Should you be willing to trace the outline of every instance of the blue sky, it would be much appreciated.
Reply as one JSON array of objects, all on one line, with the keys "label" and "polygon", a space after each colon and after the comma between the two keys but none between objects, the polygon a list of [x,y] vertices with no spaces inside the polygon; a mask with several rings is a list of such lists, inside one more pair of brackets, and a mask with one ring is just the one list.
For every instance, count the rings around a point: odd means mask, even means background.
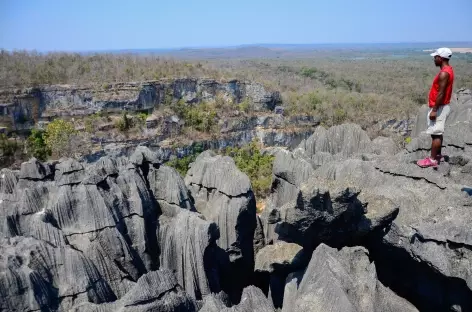
[{"label": "blue sky", "polygon": [[224,46],[267,43],[299,44],[310,43],[350,43],[472,41],[472,0],[441,1],[437,0],[329,0],[325,1],[307,0],[241,0],[235,1],[213,0],[136,0],[132,1],[114,0],[0,0],[0,48],[11,49],[35,49],[41,51],[74,51],[125,49],[137,49]]}]

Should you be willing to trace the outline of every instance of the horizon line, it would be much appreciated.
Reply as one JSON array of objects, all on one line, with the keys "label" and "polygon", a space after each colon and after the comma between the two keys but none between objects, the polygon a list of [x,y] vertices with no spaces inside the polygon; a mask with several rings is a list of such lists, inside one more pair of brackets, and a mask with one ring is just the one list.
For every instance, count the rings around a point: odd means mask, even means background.
[{"label": "horizon line", "polygon": [[357,45],[382,45],[417,44],[468,44],[472,45],[472,41],[465,40],[463,41],[397,41],[387,42],[389,41],[381,42],[343,42],[297,43],[250,43],[227,45],[214,45],[192,46],[181,46],[157,48],[158,47],[141,48],[93,49],[82,50],[68,49],[61,49],[41,50],[35,49],[15,48],[9,49],[0,47],[0,50],[9,51],[7,52],[22,51],[32,52],[34,51],[42,53],[58,53],[62,52],[73,53],[101,52],[120,51],[141,51],[145,50],[152,51],[177,51],[194,50],[217,49],[230,49],[246,47],[262,47],[305,46],[330,46],[335,45],[340,46],[344,45],[348,46]]}]

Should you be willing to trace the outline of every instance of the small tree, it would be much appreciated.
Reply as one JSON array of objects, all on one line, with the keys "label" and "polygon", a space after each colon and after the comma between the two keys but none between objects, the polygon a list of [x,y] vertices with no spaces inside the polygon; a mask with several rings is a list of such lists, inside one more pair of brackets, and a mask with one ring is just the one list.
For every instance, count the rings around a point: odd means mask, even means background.
[{"label": "small tree", "polygon": [[44,135],[44,131],[33,129],[30,136],[28,137],[27,141],[27,145],[29,153],[36,158],[42,161],[46,161],[49,155],[50,156],[51,155],[51,151],[48,147],[45,141]]},{"label": "small tree", "polygon": [[122,118],[116,121],[115,125],[119,130],[123,132],[127,131],[130,127],[130,121],[128,117],[126,112],[123,112],[122,117]]},{"label": "small tree", "polygon": [[55,155],[60,157],[64,156],[69,157],[73,155],[78,143],[73,141],[78,133],[75,129],[74,125],[70,122],[60,119],[56,119],[48,124],[45,131],[44,138],[47,148]]}]

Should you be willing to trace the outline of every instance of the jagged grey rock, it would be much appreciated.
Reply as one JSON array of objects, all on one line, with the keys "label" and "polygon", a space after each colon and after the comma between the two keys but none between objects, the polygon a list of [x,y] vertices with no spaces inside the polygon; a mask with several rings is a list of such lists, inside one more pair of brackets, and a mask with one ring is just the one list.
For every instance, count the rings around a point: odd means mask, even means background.
[{"label": "jagged grey rock", "polygon": [[253,109],[265,111],[274,109],[277,104],[281,103],[280,92],[268,90],[259,83],[235,80],[225,81],[218,81],[209,79],[179,78],[153,81],[135,82],[124,82],[108,84],[106,89],[91,88],[86,86],[56,85],[44,86],[19,90],[1,90],[2,104],[6,104],[10,108],[6,110],[0,110],[0,116],[10,119],[14,122],[13,129],[28,129],[36,117],[58,117],[66,115],[89,115],[99,111],[110,112],[153,110],[169,100],[168,96],[171,95],[170,100],[176,102],[182,99],[190,105],[199,102],[214,101],[219,95],[238,103],[246,100],[250,102]]},{"label": "jagged grey rock", "polygon": [[156,152],[154,152],[143,146],[138,146],[133,154],[130,158],[130,162],[136,165],[142,165],[146,162],[153,164],[158,164],[162,163],[161,155],[160,155]]},{"label": "jagged grey rock", "polygon": [[[470,95],[471,91],[467,89],[462,89],[457,92],[451,99],[451,111],[447,119],[446,123],[450,125],[459,122],[468,122],[472,121],[472,100]],[[430,108],[426,105],[424,105],[420,108],[419,108],[416,116],[415,125],[411,134],[412,137],[418,137],[421,133],[427,129],[427,114]],[[448,144],[446,141],[444,143]],[[444,132],[447,134],[447,131]]]},{"label": "jagged grey rock", "polygon": [[[195,208],[204,215],[207,220],[215,222],[220,230],[220,236],[217,242],[220,247],[226,251],[233,266],[233,281],[236,289],[249,285],[254,266],[254,254],[253,243],[256,224],[256,203],[249,178],[237,168],[232,158],[225,156],[216,156],[209,152],[204,152],[198,156],[185,177],[185,181],[195,201]],[[234,299],[234,294],[230,291],[229,295]]]},{"label": "jagged grey rock", "polygon": [[265,242],[264,231],[262,221],[259,215],[256,215],[256,228],[254,234],[253,246],[254,248],[254,255],[256,258],[257,253],[265,246]]},{"label": "jagged grey rock", "polygon": [[19,178],[24,179],[36,181],[39,180],[43,180],[49,177],[54,173],[50,165],[51,164],[44,164],[35,158],[33,158],[26,162],[22,163],[20,171]]},{"label": "jagged grey rock", "polygon": [[220,235],[218,227],[213,223],[204,220],[199,214],[186,211],[182,211],[173,218],[169,218],[165,216],[159,217],[159,245],[161,249],[160,258],[161,266],[172,270],[176,273],[178,281],[184,288],[191,297],[199,300],[212,292],[218,292],[221,290],[219,261],[224,261],[220,252],[216,245],[216,241]]},{"label": "jagged grey rock", "polygon": [[303,143],[305,144],[298,146],[303,149],[304,149],[309,157],[320,152],[326,152],[334,155],[338,155],[344,157],[349,157],[357,153],[372,153],[373,149],[372,142],[367,134],[359,125],[353,124],[343,124],[341,125],[331,127],[327,130],[321,126],[317,128],[314,134]]},{"label": "jagged grey rock", "polygon": [[43,241],[32,238],[15,237],[0,240],[0,283],[1,291],[0,310],[12,311],[21,310],[34,310],[47,309],[68,311],[75,303],[88,301],[99,303],[116,300],[116,297],[105,280],[100,274],[93,262],[85,257],[82,253],[69,247],[56,248]]},{"label": "jagged grey rock", "polygon": [[275,230],[278,234],[280,240],[297,243],[310,250],[323,242],[339,246],[356,240],[369,232],[387,225],[395,218],[399,208],[381,196],[366,195],[360,198],[361,190],[355,187],[348,181],[330,181],[317,177],[312,177],[300,187],[297,199],[286,204],[279,209],[280,218],[276,225]]},{"label": "jagged grey rock", "polygon": [[[47,306],[54,311],[68,311],[74,305],[87,302],[96,303],[95,310],[114,309],[114,305],[105,304],[127,296],[134,288],[140,277],[149,272],[168,267],[176,271],[179,284],[188,289],[187,297],[200,299],[211,292],[221,290],[221,271],[227,270],[228,256],[215,244],[220,234],[216,224],[205,220],[203,216],[189,210],[194,210],[191,198],[183,180],[175,170],[161,165],[149,150],[138,148],[133,159],[104,157],[93,164],[86,164],[70,159],[62,159],[52,164],[43,164],[34,159],[24,164],[20,173],[5,169],[0,172],[0,235],[4,238],[0,244],[5,257],[0,267],[0,293],[7,310],[11,310],[16,305],[25,310],[37,310]],[[162,301],[163,311],[172,310],[173,306]],[[16,275],[22,282],[14,287],[9,286],[14,280]]]},{"label": "jagged grey rock", "polygon": [[256,256],[255,270],[261,272],[273,273],[275,271],[295,271],[303,266],[303,261],[305,256],[303,252],[303,248],[299,245],[292,243],[278,242],[273,245],[269,245],[260,250]]},{"label": "jagged grey rock", "polygon": [[151,168],[148,174],[149,186],[161,209],[162,213],[168,216],[175,216],[182,209],[186,209],[192,211],[196,211],[191,199],[187,188],[184,181],[178,172],[173,168],[165,166],[161,166],[158,168]]},{"label": "jagged grey rock", "polygon": [[276,308],[281,308],[283,303],[285,281],[289,273],[306,267],[309,259],[308,255],[304,252],[301,246],[292,243],[278,242],[273,245],[269,245],[260,250],[256,257],[256,261],[255,270],[262,282],[268,283],[268,298],[270,298]]},{"label": "jagged grey rock", "polygon": [[273,178],[270,197],[267,200],[266,206],[261,217],[263,224],[264,234],[267,245],[277,239],[274,223],[278,221],[279,213],[277,209],[290,201],[296,199],[301,183],[307,180],[314,171],[312,164],[301,154],[295,152],[293,153],[286,150],[280,149],[274,152],[275,157],[273,167]]},{"label": "jagged grey rock", "polygon": [[14,192],[16,185],[18,182],[18,173],[9,169],[3,168],[5,169],[0,169],[0,196],[4,196],[5,197],[0,197],[0,199],[3,199],[10,195]]},{"label": "jagged grey rock", "polygon": [[370,262],[368,252],[364,247],[346,247],[339,251],[322,244],[314,251],[310,262],[296,291],[296,276],[290,276],[290,280],[287,285],[284,306],[282,311],[321,311],[348,311],[382,312],[386,311],[397,312],[414,312],[418,311],[413,305],[390,290],[377,280],[375,264]]},{"label": "jagged grey rock", "polygon": [[[403,162],[403,155],[385,160],[370,162],[355,160],[349,160],[339,163],[331,163],[317,170],[311,178],[349,182],[361,187],[366,196],[383,197],[400,209],[391,226],[385,228],[370,247],[374,258],[384,272],[382,278],[389,281],[393,288],[403,289],[418,306],[426,310],[434,308],[449,309],[454,303],[466,310],[472,306],[471,277],[470,265],[471,261],[469,234],[466,224],[472,217],[470,208],[472,201],[461,184],[457,184],[438,170],[420,168],[413,164]],[[410,263],[401,265],[411,269],[401,271],[399,263]],[[424,280],[428,280],[428,291],[424,291]],[[378,203],[377,207],[385,207]],[[398,270],[404,273],[399,275]],[[462,284],[456,280],[462,280]]]},{"label": "jagged grey rock", "polygon": [[275,309],[273,305],[267,298],[259,288],[252,286],[248,286],[243,290],[241,300],[239,304],[230,308],[226,307],[222,301],[217,298],[213,296],[208,297],[205,301],[203,306],[199,312],[275,312]]},{"label": "jagged grey rock", "polygon": [[375,138],[372,142],[374,150],[374,153],[379,154],[385,153],[391,155],[395,155],[398,151],[398,147],[394,140],[391,138],[379,136]]},{"label": "jagged grey rock", "polygon": [[158,311],[169,312],[173,311],[180,312],[194,312],[198,311],[198,306],[194,299],[187,295],[178,283],[175,277],[171,271],[163,269],[164,270],[153,271],[141,276],[137,282],[129,292],[119,300],[112,303],[103,304],[99,305],[91,303],[83,303],[75,306],[71,311],[82,312],[110,312],[114,311],[133,312]]}]

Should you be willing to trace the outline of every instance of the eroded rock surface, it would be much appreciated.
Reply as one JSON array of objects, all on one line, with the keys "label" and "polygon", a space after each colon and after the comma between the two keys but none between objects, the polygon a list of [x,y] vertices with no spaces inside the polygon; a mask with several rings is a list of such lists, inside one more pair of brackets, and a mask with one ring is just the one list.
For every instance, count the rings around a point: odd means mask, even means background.
[{"label": "eroded rock surface", "polygon": [[326,129],[319,126],[313,135],[293,150],[278,148],[268,151],[275,156],[272,188],[263,215],[256,216],[255,199],[248,177],[238,170],[233,160],[207,151],[199,155],[183,180],[174,169],[161,165],[166,156],[141,146],[129,153],[103,157],[89,164],[66,158],[45,164],[33,159],[21,165],[21,170],[0,169],[0,310],[39,311],[276,311],[412,311],[472,311],[472,236],[470,228],[472,217],[472,145],[470,111],[470,93],[462,89],[455,98],[451,118],[447,124],[443,150],[445,157],[437,169],[417,167],[416,160],[429,154],[431,138],[419,132],[404,149],[398,150],[390,139],[381,137],[371,140],[358,125],[347,124]]},{"label": "eroded rock surface", "polygon": [[399,297],[377,280],[375,264],[370,262],[367,250],[361,247],[344,248],[339,251],[322,244],[313,253],[311,260],[302,277],[293,275],[288,278],[285,300],[288,304],[284,305],[283,311],[317,311],[321,312],[328,311],[362,311],[371,312],[397,311],[414,312],[419,311],[406,300]]},{"label": "eroded rock surface", "polygon": [[215,222],[220,230],[220,236],[217,243],[228,255],[232,266],[233,286],[237,289],[249,285],[254,267],[254,252],[253,243],[256,226],[256,204],[254,195],[251,189],[251,184],[247,176],[238,170],[232,158],[225,156],[217,156],[210,152],[204,152],[198,156],[188,172],[185,181],[195,201],[195,208],[209,220]]},{"label": "eroded rock surface", "polygon": [[[20,172],[3,169],[0,176],[0,233],[3,238],[1,244],[0,289],[2,309],[11,310],[36,310],[48,308],[52,310],[67,311],[75,305],[87,302],[94,303],[89,308],[93,310],[125,308],[141,304],[126,301],[127,296],[133,297],[133,289],[146,287],[139,284],[143,276],[150,276],[159,269],[171,269],[174,273],[167,273],[156,281],[172,279],[186,291],[185,296],[171,287],[170,293],[154,294],[155,299],[141,299],[147,302],[161,298],[177,296],[175,306],[185,306],[211,293],[220,291],[221,270],[228,256],[215,244],[219,237],[219,228],[215,223],[208,221],[195,210],[190,194],[183,180],[175,170],[161,165],[159,155],[140,146],[129,159],[105,157],[93,164],[84,164],[71,159],[62,159],[53,164],[41,163],[35,159],[23,164]],[[173,310],[174,303],[161,302],[164,308]],[[134,310],[145,310],[149,308],[145,306]]]}]

